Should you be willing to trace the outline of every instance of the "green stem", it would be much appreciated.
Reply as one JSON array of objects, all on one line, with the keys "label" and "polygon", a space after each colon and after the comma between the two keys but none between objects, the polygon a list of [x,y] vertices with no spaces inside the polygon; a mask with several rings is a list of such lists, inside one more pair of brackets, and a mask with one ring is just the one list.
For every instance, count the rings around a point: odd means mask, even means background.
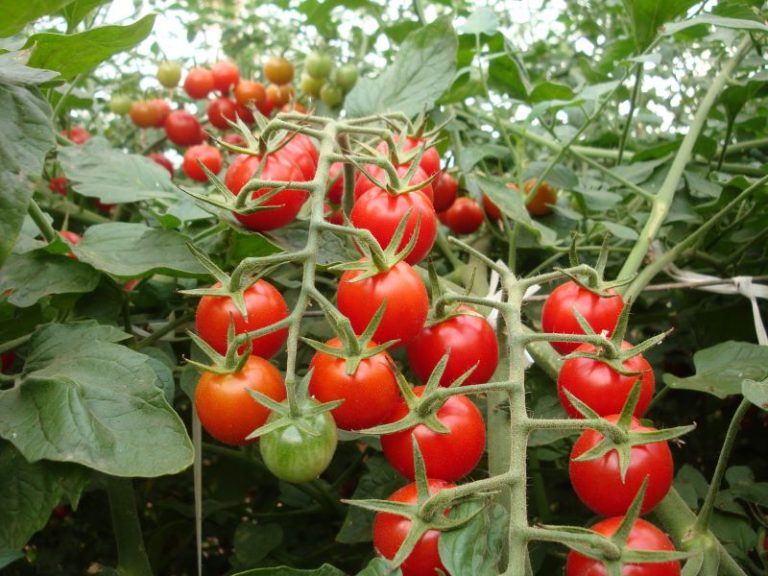
[{"label": "green stem", "polygon": [[180,327],[193,320],[194,314],[190,312],[182,315],[177,318],[166,323],[144,339],[137,342],[134,348],[139,350],[156,342],[166,335],[173,332]]},{"label": "green stem", "polygon": [[121,575],[130,576],[152,576],[153,572],[149,562],[143,539],[132,480],[128,478],[122,478],[106,476],[106,487],[109,498],[111,516],[113,529],[118,550],[118,571]]},{"label": "green stem", "polygon": [[762,138],[744,141],[730,145],[724,145],[723,149],[718,154],[725,156],[730,156],[760,148],[768,148],[768,137]]},{"label": "green stem", "polygon": [[[618,276],[620,278],[628,278],[636,274],[642,265],[652,242],[654,241],[670,210],[676,189],[686,167],[691,159],[694,147],[705,125],[710,111],[722,90],[742,60],[752,48],[751,38],[747,37],[740,43],[738,51],[726,64],[712,82],[697,111],[681,144],[668,173],[659,191],[653,199],[650,215],[632,251],[627,258]],[[629,290],[636,285],[634,281]]]},{"label": "green stem", "polygon": [[736,437],[739,431],[741,422],[752,404],[750,401],[745,398],[743,398],[732,418],[725,437],[714,473],[708,491],[698,515],[694,528],[694,532],[698,534],[705,534],[708,530],[720,486],[724,477],[730,455],[734,445]]},{"label": "green stem", "polygon": [[731,139],[733,133],[734,125],[734,119],[729,117],[727,124],[726,132],[722,149],[721,149],[717,166],[717,171],[721,170],[725,160],[728,149],[728,145]]},{"label": "green stem", "polygon": [[642,84],[643,74],[643,63],[640,62],[635,65],[635,81],[630,102],[630,107],[620,141],[618,155],[617,164],[621,164],[624,155],[627,139],[630,131],[632,120],[639,96]]},{"label": "green stem", "polygon": [[34,199],[30,199],[28,207],[28,213],[42,234],[46,241],[51,242],[55,240],[57,233],[48,220],[38,204]]}]

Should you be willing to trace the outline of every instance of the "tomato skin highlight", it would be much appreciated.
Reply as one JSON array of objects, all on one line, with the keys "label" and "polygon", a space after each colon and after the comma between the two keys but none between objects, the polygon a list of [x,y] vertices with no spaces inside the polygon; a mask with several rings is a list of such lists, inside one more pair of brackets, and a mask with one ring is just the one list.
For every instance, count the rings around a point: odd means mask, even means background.
[{"label": "tomato skin highlight", "polygon": [[[345,430],[358,430],[375,426],[386,422],[397,406],[400,400],[400,393],[392,367],[393,361],[387,353],[383,352],[362,360],[353,374],[346,374],[346,359],[333,356],[317,351],[311,361],[310,367],[314,369],[309,385],[309,393],[322,403],[343,399],[344,403],[330,411],[338,427]],[[341,348],[341,342],[337,337],[326,342],[326,345],[336,348]],[[377,345],[369,341],[367,348],[372,348]]]},{"label": "tomato skin highlight", "polygon": [[449,352],[449,359],[440,381],[440,386],[447,386],[472,367],[478,364],[463,385],[487,383],[493,375],[498,364],[499,354],[498,343],[494,329],[485,318],[478,316],[472,308],[463,305],[458,310],[459,314],[448,318],[430,326],[425,326],[407,347],[407,354],[410,366],[420,381],[426,383],[434,369],[445,354]]},{"label": "tomato skin highlight", "polygon": [[169,114],[165,121],[164,127],[169,140],[179,146],[192,146],[202,143],[204,139],[204,135],[199,121],[194,115],[185,110],[175,110]]},{"label": "tomato skin highlight", "polygon": [[[225,354],[227,349],[227,336],[230,320],[233,319],[236,334],[257,330],[284,319],[288,316],[289,312],[287,305],[279,291],[271,284],[264,279],[260,279],[244,291],[243,295],[247,312],[247,321],[239,312],[230,297],[205,295],[200,299],[196,312],[196,328],[198,335],[220,354]],[[251,340],[252,354],[266,358],[274,356],[287,340],[288,328],[283,328]],[[239,348],[240,353],[245,349],[244,345]],[[217,289],[221,285],[217,283],[213,286]]]},{"label": "tomato skin highlight", "polygon": [[[424,459],[427,477],[448,481],[458,480],[471,472],[477,465],[485,450],[486,437],[484,420],[476,406],[466,396],[452,396],[436,411],[436,417],[451,431],[444,434],[433,431],[423,424],[396,433],[381,436],[381,444],[386,458],[399,473],[413,481],[415,477],[413,457],[412,436],[416,438]],[[403,418],[409,411],[407,404],[403,400],[389,420],[395,422]],[[423,394],[425,387],[419,386],[413,389],[418,397]]]},{"label": "tomato skin highlight", "polygon": [[[667,536],[654,525],[642,519],[637,519],[634,524],[627,539],[627,548],[639,550],[674,551],[674,546]],[[571,550],[567,557],[565,575],[570,576],[607,576],[607,569],[601,561],[589,558]],[[680,565],[679,560],[661,563],[628,564],[622,567],[622,576],[680,576]],[[615,533],[624,518],[620,516],[605,519],[590,528],[595,532],[610,537]]]},{"label": "tomato skin highlight", "polygon": [[[263,206],[275,206],[275,208],[247,214],[234,213],[235,218],[249,229],[260,231],[266,231],[282,227],[294,220],[308,196],[306,191],[295,189],[284,189],[265,202]],[[237,196],[256,172],[261,161],[260,157],[244,154],[236,157],[227,171],[224,180],[225,185]],[[269,155],[261,174],[261,179],[285,182],[293,181],[298,182],[304,180],[304,175],[298,166],[282,162],[274,155]],[[251,198],[257,198],[268,193],[271,189],[266,187],[251,191]]]},{"label": "tomato skin highlight", "polygon": [[[438,569],[448,574],[447,570],[440,559],[439,550],[440,531],[432,529],[426,532],[419,540],[413,550],[400,567],[403,576],[437,576]],[[373,525],[373,544],[378,554],[389,559],[393,559],[408,534],[412,521],[406,517],[384,512],[378,512],[375,517]],[[387,498],[391,501],[415,504],[417,500],[417,491],[415,483],[411,483],[395,492]],[[441,480],[433,479],[427,479],[429,494],[433,495],[442,490],[455,487],[455,485]]]},{"label": "tomato skin highlight", "polygon": [[254,389],[279,402],[286,398],[286,390],[280,372],[266,360],[258,356],[250,356],[240,372],[222,375],[206,372],[200,377],[195,392],[195,406],[202,425],[207,432],[216,439],[226,444],[239,445],[251,443],[257,439],[245,440],[249,434],[265,423],[272,411],[260,404],[249,395],[247,389]]},{"label": "tomato skin highlight", "polygon": [[188,148],[184,155],[182,167],[184,173],[191,179],[202,182],[208,182],[207,176],[197,161],[199,159],[212,173],[217,174],[221,171],[222,163],[222,158],[218,149],[209,145],[203,144]]},{"label": "tomato skin highlight", "polygon": [[392,340],[398,340],[396,347],[407,344],[419,333],[427,319],[429,304],[426,288],[418,273],[408,263],[400,262],[389,270],[360,281],[352,281],[362,273],[356,270],[346,271],[341,277],[337,293],[337,304],[339,311],[349,319],[356,334],[362,334],[383,301],[387,302],[380,324],[374,334],[374,341],[382,343]]},{"label": "tomato skin highlight", "polygon": [[[543,332],[570,334],[584,334],[573,312],[574,306],[598,335],[604,330],[608,331],[608,336],[612,334],[625,303],[619,294],[613,289],[608,290],[612,297],[602,297],[580,286],[575,281],[568,281],[553,290],[547,298],[543,307],[541,317]],[[573,351],[579,346],[579,342],[562,342],[554,341],[550,344],[561,354],[567,354]]]},{"label": "tomato skin highlight", "polygon": [[[576,461],[579,456],[598,444],[603,438],[602,434],[592,429],[583,432],[574,445],[570,455],[569,474],[574,490],[581,501],[597,514],[604,516],[617,516],[626,514],[646,477],[649,479],[640,514],[648,513],[666,496],[672,484],[674,463],[667,441],[634,446],[631,448],[630,463],[623,483],[621,479],[618,453],[614,450],[594,460]],[[641,425],[634,417],[631,424],[632,431],[654,431],[655,429]],[[619,415],[606,416],[608,422],[617,423]]]},{"label": "tomato skin highlight", "polygon": [[[636,381],[641,378],[641,390],[638,402],[633,413],[635,417],[641,418],[651,401],[654,392],[655,380],[652,368],[642,355],[637,355],[623,362],[623,369],[637,374],[629,376],[622,375],[615,371],[608,365],[600,361],[587,358],[572,358],[565,361],[560,370],[557,381],[558,395],[563,406],[572,418],[583,418],[564,393],[565,389],[602,416],[620,413]],[[584,344],[575,350],[582,352],[595,352],[595,347],[590,344]],[[622,345],[622,349],[627,349],[632,346],[625,341]]]},{"label": "tomato skin highlight", "polygon": [[[318,477],[330,464],[337,446],[337,427],[329,411],[303,417],[303,421],[317,434],[311,436],[292,423],[261,436],[260,451],[265,465],[277,478],[294,483],[308,482]],[[268,423],[279,415],[274,414],[268,419]]]}]

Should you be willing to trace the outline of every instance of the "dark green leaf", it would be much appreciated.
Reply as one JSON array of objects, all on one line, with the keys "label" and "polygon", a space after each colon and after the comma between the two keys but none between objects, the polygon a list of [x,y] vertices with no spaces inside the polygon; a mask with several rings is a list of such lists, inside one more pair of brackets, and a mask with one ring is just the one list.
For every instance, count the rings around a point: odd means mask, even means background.
[{"label": "dark green leaf", "polygon": [[35,21],[43,16],[56,12],[74,0],[32,0],[28,1],[6,0],[0,4],[2,15],[0,21],[0,37],[6,37],[11,36],[21,31],[26,25]]},{"label": "dark green leaf", "polygon": [[11,290],[8,301],[16,306],[25,307],[34,305],[43,297],[57,294],[86,293],[95,289],[99,282],[100,274],[90,266],[61,254],[50,254],[44,251],[34,251],[19,255],[11,255],[4,266],[0,269],[0,291]]},{"label": "dark green leaf", "polygon": [[[338,236],[330,232],[321,231],[318,252],[318,263],[322,265],[327,265],[349,260],[350,256],[350,252],[343,240]],[[268,238],[271,242],[287,251],[298,250],[303,248],[306,244],[308,235],[308,231],[306,227],[286,227],[269,233]]]},{"label": "dark green leaf", "polygon": [[553,100],[558,100],[563,101],[572,100],[576,95],[569,86],[563,84],[547,81],[536,84],[531,93],[529,100],[534,103]]},{"label": "dark green leaf", "polygon": [[87,229],[80,244],[72,248],[78,259],[91,265],[95,268],[116,276],[127,277],[137,277],[156,272],[174,275],[203,275],[205,271],[186,246],[187,238],[174,231],[150,228],[142,224],[113,222],[105,224],[94,225]]},{"label": "dark green leaf", "polygon": [[278,524],[258,524],[251,522],[243,522],[237,527],[234,537],[234,548],[235,556],[242,566],[251,566],[260,564],[267,556],[271,552],[283,542],[283,528]]},{"label": "dark green leaf", "polygon": [[469,147],[463,150],[460,158],[462,172],[469,172],[482,160],[486,158],[491,158],[497,160],[503,160],[510,156],[509,150],[504,146],[491,143]]},{"label": "dark green leaf", "polygon": [[20,383],[14,388],[0,392],[0,436],[11,442],[29,461],[43,459],[80,464],[114,476],[153,477],[180,472],[192,463],[192,446],[182,421],[165,400],[147,356],[101,338],[103,331],[97,328],[94,336],[88,337],[82,325],[75,326],[69,335],[67,324],[40,327],[30,342],[30,351]]},{"label": "dark green leaf", "polygon": [[16,86],[0,85],[0,159],[0,243],[0,267],[4,263],[13,248],[22,226],[32,194],[34,181],[40,177],[45,156],[55,143],[53,129],[51,121],[52,111],[47,102],[35,91]]},{"label": "dark green leaf", "polygon": [[393,570],[391,567],[390,562],[383,558],[379,557],[372,559],[366,567],[354,576],[402,576],[402,571],[398,568]]},{"label": "dark green leaf", "polygon": [[729,395],[742,393],[742,386],[745,380],[762,381],[768,377],[768,347],[745,342],[728,341],[706,349],[697,351],[694,355],[694,363],[696,367],[696,375],[684,379],[670,374],[664,374],[663,379],[666,384],[675,389],[695,390],[723,398]]},{"label": "dark green leaf", "polygon": [[232,576],[347,576],[345,573],[329,564],[323,564],[320,568],[303,570],[284,566],[263,568],[254,569],[236,573]]},{"label": "dark green leaf", "polygon": [[676,474],[674,482],[674,487],[685,500],[689,507],[693,510],[697,510],[699,501],[705,499],[708,489],[708,481],[697,469],[685,463]]},{"label": "dark green leaf", "polygon": [[30,36],[24,48],[33,49],[28,65],[34,67],[57,71],[66,79],[72,79],[78,74],[88,72],[116,53],[130,49],[142,42],[151,32],[156,15],[151,14],[130,25],[124,26],[106,26],[95,28],[78,34],[66,35],[54,33],[41,33]]},{"label": "dark green leaf", "polygon": [[641,51],[648,47],[656,36],[658,29],[664,24],[684,15],[690,7],[695,4],[697,0],[622,0],[630,19],[637,47]]},{"label": "dark green leaf", "polygon": [[453,84],[456,66],[457,39],[449,18],[441,18],[409,35],[401,47],[393,63],[376,79],[362,78],[346,98],[345,107],[350,116],[357,117],[378,113],[398,111],[411,116],[430,109],[438,98]]},{"label": "dark green leaf", "polygon": [[[450,574],[497,574],[507,532],[507,513],[501,505],[493,504],[477,515],[469,522],[460,528],[442,533],[439,540],[440,557]],[[452,508],[449,514],[450,518],[463,518],[478,510],[482,504],[478,502],[467,502]]]},{"label": "dark green leaf", "polygon": [[0,569],[4,568],[9,565],[18,560],[26,556],[21,552],[0,548]]}]

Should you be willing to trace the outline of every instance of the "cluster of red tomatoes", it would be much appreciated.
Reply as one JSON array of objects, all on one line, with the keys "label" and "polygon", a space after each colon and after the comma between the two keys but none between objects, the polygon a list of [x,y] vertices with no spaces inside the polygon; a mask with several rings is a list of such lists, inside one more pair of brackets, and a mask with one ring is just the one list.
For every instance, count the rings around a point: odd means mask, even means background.
[{"label": "cluster of red tomatoes", "polygon": [[[646,478],[648,483],[641,507],[641,515],[650,511],[668,494],[673,478],[673,459],[667,441],[633,444],[630,449],[629,462],[623,476],[618,451],[613,448],[597,458],[582,460],[577,459],[604,441],[604,435],[591,428],[581,434],[572,448],[569,469],[571,482],[579,499],[595,513],[608,518],[593,526],[592,530],[609,537],[617,530]],[[607,421],[615,424],[634,386],[639,382],[640,392],[630,427],[631,432],[654,432],[654,428],[642,425],[638,419],[644,414],[654,394],[654,379],[652,367],[639,353],[621,361],[622,374],[608,363],[594,358],[567,358],[563,363],[558,378],[558,394],[564,408],[573,419],[583,417],[566,395],[566,390]],[[612,290],[607,296],[600,296],[573,281],[568,281],[555,289],[548,297],[542,310],[542,327],[545,332],[561,334],[583,334],[573,310],[577,310],[597,334],[612,334],[624,306],[622,298]],[[633,526],[627,542],[628,548],[664,551],[675,550],[672,542],[657,528],[643,519],[638,519]],[[585,576],[604,569],[600,562],[575,552],[569,552],[566,571],[567,576]],[[638,565],[637,575],[675,576],[680,574],[679,561]],[[594,345],[555,341],[551,345],[562,354],[577,352],[596,352]],[[632,346],[624,340],[622,350]]]}]

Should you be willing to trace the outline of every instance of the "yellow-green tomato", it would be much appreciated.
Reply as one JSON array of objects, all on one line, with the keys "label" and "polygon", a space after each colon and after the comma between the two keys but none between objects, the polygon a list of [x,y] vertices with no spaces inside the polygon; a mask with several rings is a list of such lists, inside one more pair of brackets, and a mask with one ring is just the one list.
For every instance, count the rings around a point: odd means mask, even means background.
[{"label": "yellow-green tomato", "polygon": [[300,89],[304,94],[315,98],[319,97],[322,89],[326,82],[326,79],[315,78],[307,74],[302,74],[300,82]]},{"label": "yellow-green tomato", "polygon": [[158,67],[156,75],[159,82],[166,88],[173,88],[177,86],[180,80],[182,71],[180,62],[170,61],[163,61]]},{"label": "yellow-green tomato", "polygon": [[337,86],[327,82],[322,88],[320,92],[320,98],[328,107],[337,107],[342,103],[344,96],[342,90]]},{"label": "yellow-green tomato", "polygon": [[328,54],[321,52],[313,52],[307,56],[304,62],[304,71],[309,75],[317,79],[325,79],[330,73],[333,67],[333,62],[331,58]]},{"label": "yellow-green tomato", "polygon": [[[264,464],[277,478],[294,483],[306,482],[317,478],[329,465],[334,455],[337,443],[337,427],[329,411],[298,417],[304,425],[314,433],[311,434],[301,428],[293,421],[285,426],[261,436],[260,449]],[[267,422],[268,423],[281,416],[274,412]]]},{"label": "yellow-green tomato", "polygon": [[110,103],[110,109],[113,113],[121,115],[127,114],[130,110],[132,102],[131,98],[125,95],[121,94],[116,94],[111,97]]},{"label": "yellow-green tomato", "polygon": [[336,83],[345,93],[350,91],[356,84],[358,77],[358,72],[357,67],[353,64],[347,64],[337,69],[334,78]]}]

